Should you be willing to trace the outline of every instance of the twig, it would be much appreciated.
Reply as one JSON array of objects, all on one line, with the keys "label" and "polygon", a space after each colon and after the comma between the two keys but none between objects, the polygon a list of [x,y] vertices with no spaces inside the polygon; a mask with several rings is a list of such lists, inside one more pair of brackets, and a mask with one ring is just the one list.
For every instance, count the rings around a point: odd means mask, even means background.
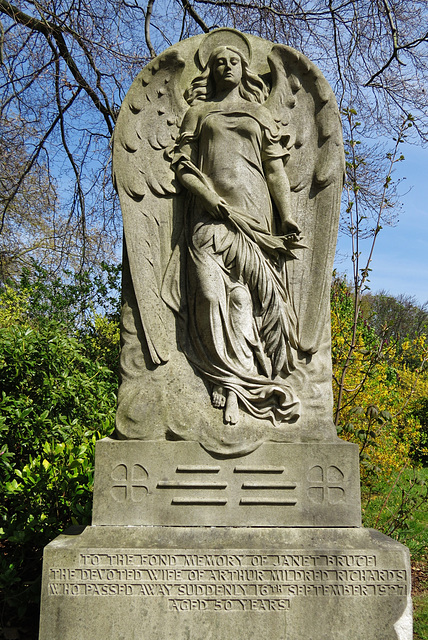
[{"label": "twig", "polygon": [[355,151],[356,143],[353,137],[356,126],[352,123],[355,112],[349,110],[347,114],[352,137],[350,145],[352,150],[352,160],[351,164],[352,172],[351,184],[354,192],[355,210],[355,225],[353,221],[352,207],[350,211],[351,219],[352,250],[354,295],[354,308],[353,313],[352,336],[345,362],[340,377],[337,402],[334,422],[336,426],[339,424],[340,414],[343,408],[343,396],[345,389],[345,379],[357,345],[357,332],[361,298],[365,283],[368,277],[378,234],[381,229],[382,216],[387,200],[386,195],[399,147],[405,126],[408,119],[404,119],[399,131],[394,149],[390,156],[390,163],[384,184],[374,231],[373,238],[365,266],[360,272],[360,253],[359,249],[360,229],[360,221],[357,177],[358,159]]},{"label": "twig", "polygon": [[364,86],[366,87],[370,86],[377,77],[378,77],[387,69],[394,59],[401,65],[405,64],[400,60],[398,56],[398,52],[404,48],[399,46],[398,39],[398,30],[393,17],[392,10],[389,4],[388,0],[383,0],[383,2],[388,20],[391,30],[392,39],[393,43],[393,50],[391,55],[387,62],[366,82]]}]

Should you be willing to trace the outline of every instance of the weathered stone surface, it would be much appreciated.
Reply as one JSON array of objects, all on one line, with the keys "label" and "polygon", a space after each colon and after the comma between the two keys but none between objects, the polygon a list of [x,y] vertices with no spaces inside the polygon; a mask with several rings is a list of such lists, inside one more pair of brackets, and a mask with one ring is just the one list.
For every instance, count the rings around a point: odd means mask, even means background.
[{"label": "weathered stone surface", "polygon": [[121,107],[113,140],[113,171],[124,219],[125,245],[122,329],[121,381],[116,426],[119,439],[163,440],[173,437],[197,441],[213,452],[235,455],[244,453],[264,442],[335,441],[336,435],[332,415],[329,291],[336,240],[344,166],[340,119],[334,94],[319,69],[303,55],[291,48],[225,28],[178,43],[157,57],[136,78]]},{"label": "weathered stone surface", "polygon": [[93,518],[93,525],[151,525],[155,524],[205,526],[289,526],[341,527],[361,525],[358,455],[358,447],[338,439],[336,443],[288,444],[265,443],[255,451],[243,457],[220,459],[206,452],[198,443],[183,442],[116,441],[108,438],[97,442]]},{"label": "weathered stone surface", "polygon": [[331,357],[329,294],[342,188],[344,158],[339,115],[333,92],[317,67],[296,50],[224,28],[177,44],[153,60],[136,78],[122,105],[113,140],[113,174],[124,217],[125,247],[124,255],[121,372],[115,440],[97,442],[93,526],[58,537],[45,548],[40,640],[344,640],[412,640],[409,551],[376,531],[361,529],[357,446],[338,440],[332,418]]},{"label": "weathered stone surface", "polygon": [[259,528],[123,527],[93,526],[76,535],[61,535],[45,549],[40,640],[86,640],[90,638],[128,640],[247,640],[251,638],[267,640],[411,640],[410,585],[410,568],[407,548],[377,532],[360,528],[303,529]]}]

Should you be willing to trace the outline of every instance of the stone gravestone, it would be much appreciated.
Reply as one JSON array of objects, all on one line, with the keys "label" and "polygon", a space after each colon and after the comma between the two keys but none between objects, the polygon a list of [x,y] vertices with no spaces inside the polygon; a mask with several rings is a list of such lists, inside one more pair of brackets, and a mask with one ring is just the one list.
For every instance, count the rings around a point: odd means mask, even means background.
[{"label": "stone gravestone", "polygon": [[61,535],[45,549],[40,639],[195,640],[411,640],[410,562],[406,548],[381,534],[361,527],[357,446],[338,440],[332,419],[329,289],[337,230],[344,164],[339,114],[333,93],[320,71],[298,51],[226,28],[176,44],[151,62],[136,78],[121,108],[113,143],[113,173],[123,212],[125,239],[123,293],[121,376],[115,438],[97,442],[92,526]]}]

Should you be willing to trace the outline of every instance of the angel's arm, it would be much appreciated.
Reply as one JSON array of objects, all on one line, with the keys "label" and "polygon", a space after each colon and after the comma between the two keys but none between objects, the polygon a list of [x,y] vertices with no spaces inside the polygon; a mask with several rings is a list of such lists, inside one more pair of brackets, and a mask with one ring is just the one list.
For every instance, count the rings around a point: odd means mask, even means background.
[{"label": "angel's arm", "polygon": [[204,208],[216,219],[223,219],[227,216],[227,212],[225,208],[227,204],[208,183],[204,176],[196,166],[192,160],[194,154],[194,150],[189,139],[196,130],[198,125],[199,115],[199,110],[196,108],[190,108],[184,117],[181,129],[177,152],[173,162],[175,171],[178,178],[181,183],[186,189],[200,200]]},{"label": "angel's arm", "polygon": [[264,160],[263,165],[269,191],[274,201],[281,220],[281,231],[284,233],[301,233],[297,224],[293,219],[291,215],[290,184],[284,168],[283,159],[280,157],[271,157]]}]

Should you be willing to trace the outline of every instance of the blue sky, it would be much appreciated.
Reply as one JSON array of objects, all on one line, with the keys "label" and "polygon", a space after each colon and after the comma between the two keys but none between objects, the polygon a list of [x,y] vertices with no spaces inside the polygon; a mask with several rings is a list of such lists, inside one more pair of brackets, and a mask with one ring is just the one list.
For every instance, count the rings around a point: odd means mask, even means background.
[{"label": "blue sky", "polygon": [[[378,236],[373,260],[369,286],[373,294],[383,289],[394,295],[402,293],[414,296],[421,305],[428,300],[428,150],[405,144],[402,149],[405,160],[397,165],[396,177],[406,177],[400,186],[400,191],[404,194],[402,198],[403,207],[395,226],[383,228]],[[341,257],[336,260],[336,268],[341,273],[350,273],[350,259],[344,259],[343,254],[350,254],[350,239],[339,235],[338,250]]]}]

